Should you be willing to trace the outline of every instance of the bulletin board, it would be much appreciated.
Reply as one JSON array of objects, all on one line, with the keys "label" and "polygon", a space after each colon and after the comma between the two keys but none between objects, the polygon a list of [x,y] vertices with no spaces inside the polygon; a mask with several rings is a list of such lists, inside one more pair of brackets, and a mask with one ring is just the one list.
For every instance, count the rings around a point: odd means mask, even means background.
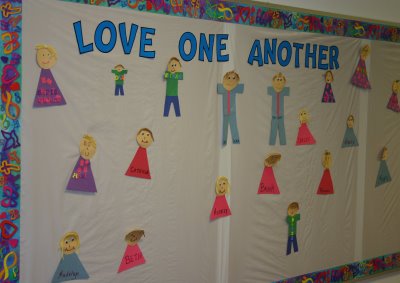
[{"label": "bulletin board", "polygon": [[[341,282],[400,267],[398,232],[398,173],[399,114],[397,94],[400,90],[399,28],[328,17],[323,18],[250,4],[192,1],[62,1],[36,0],[23,2],[23,14],[18,1],[3,2],[3,42],[17,37],[19,45],[3,52],[3,77],[16,77],[3,85],[2,167],[3,179],[2,269],[0,277],[8,282],[59,282],[84,279],[88,282],[230,282],[300,282],[307,279]],[[23,22],[9,19],[23,15]],[[12,122],[6,130],[4,121]]]}]

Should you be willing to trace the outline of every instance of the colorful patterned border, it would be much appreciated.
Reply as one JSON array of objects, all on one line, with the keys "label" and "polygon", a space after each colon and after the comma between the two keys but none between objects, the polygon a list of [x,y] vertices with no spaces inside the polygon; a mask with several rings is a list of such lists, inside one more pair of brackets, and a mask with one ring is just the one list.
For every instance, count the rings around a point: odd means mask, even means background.
[{"label": "colorful patterned border", "polygon": [[0,282],[10,283],[13,282],[19,282],[19,265],[20,247],[19,243],[20,235],[19,231],[20,223],[19,215],[20,203],[20,175],[21,171],[20,146],[20,123],[21,101],[21,58],[22,49],[21,45],[22,7],[22,0],[0,0],[1,24],[0,22],[2,47],[0,52],[1,66],[2,71],[1,78],[1,95],[0,118],[1,135],[0,138],[1,154],[0,173],[0,188],[2,192],[0,206],[0,229],[1,233],[0,242]]},{"label": "colorful patterned border", "polygon": [[290,11],[276,8],[271,8],[258,4],[239,3],[220,0],[60,0],[62,1],[86,4],[91,5],[121,8],[146,12],[215,21],[278,29],[307,32],[338,36],[385,41],[400,43],[400,28],[388,25],[334,17],[323,15],[315,15],[303,12]]},{"label": "colorful patterned border", "polygon": [[328,283],[344,282],[363,278],[381,273],[381,272],[393,270],[400,268],[400,252],[399,252],[370,259],[352,263],[320,271],[298,276],[292,278],[274,282],[275,283],[323,283],[321,282]]}]

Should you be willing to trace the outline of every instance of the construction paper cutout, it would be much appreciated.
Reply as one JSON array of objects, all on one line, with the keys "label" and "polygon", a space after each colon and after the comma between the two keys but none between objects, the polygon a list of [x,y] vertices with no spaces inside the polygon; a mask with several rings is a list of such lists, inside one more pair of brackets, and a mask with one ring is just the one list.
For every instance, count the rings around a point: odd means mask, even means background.
[{"label": "construction paper cutout", "polygon": [[267,93],[272,96],[272,114],[270,135],[269,144],[271,145],[275,145],[276,141],[277,132],[279,131],[279,137],[280,145],[286,145],[286,139],[284,123],[284,97],[290,95],[290,89],[287,87],[285,87],[286,81],[286,77],[282,73],[278,73],[273,77],[272,82],[272,87],[268,87]]},{"label": "construction paper cutout", "polygon": [[357,139],[356,135],[355,135],[353,126],[354,124],[354,117],[353,115],[349,115],[347,121],[347,126],[346,130],[342,144],[342,148],[351,147],[356,147],[359,145]]},{"label": "construction paper cutout", "polygon": [[91,167],[90,160],[96,152],[96,142],[94,138],[88,135],[84,135],[80,142],[80,156],[76,164],[72,173],[66,189],[69,191],[78,191],[92,193],[97,192],[94,178]]},{"label": "construction paper cutout", "polygon": [[318,188],[317,194],[322,194],[324,195],[329,194],[333,194],[334,192],[333,184],[329,168],[330,169],[332,161],[331,153],[329,151],[325,150],[322,163],[324,168],[323,176],[322,177],[319,185]]},{"label": "construction paper cutout", "polygon": [[56,283],[61,282],[75,280],[88,279],[89,276],[81,262],[77,254],[79,251],[80,246],[79,235],[75,232],[67,232],[59,242],[59,247],[61,251],[61,255],[62,257],[52,279],[52,283]]},{"label": "construction paper cutout", "polygon": [[400,106],[399,104],[397,95],[398,95],[400,88],[400,80],[397,80],[392,83],[392,94],[388,102],[387,107],[389,109],[395,112],[400,112]]},{"label": "construction paper cutout", "polygon": [[222,84],[217,84],[217,94],[222,96],[223,117],[222,138],[222,144],[225,145],[227,144],[228,126],[230,126],[232,141],[233,144],[240,144],[239,132],[237,127],[236,104],[236,95],[244,92],[244,84],[239,84],[240,80],[239,74],[234,71],[230,71],[224,75]]},{"label": "construction paper cutout", "polygon": [[213,207],[211,211],[210,218],[211,221],[218,218],[229,216],[231,215],[231,212],[225,196],[225,195],[230,193],[230,186],[229,182],[227,178],[223,176],[221,176],[217,179],[215,188],[216,194],[217,195],[215,199]]},{"label": "construction paper cutout", "polygon": [[385,147],[382,149],[381,156],[380,165],[376,181],[375,187],[377,187],[389,182],[391,182],[391,177],[386,161],[388,157],[388,151],[387,147]]},{"label": "construction paper cutout", "polygon": [[351,80],[351,83],[355,86],[365,89],[371,89],[371,86],[369,82],[366,67],[365,61],[368,56],[370,52],[370,48],[369,45],[366,45],[362,48],[359,61],[356,69]]},{"label": "construction paper cutout", "polygon": [[111,72],[115,75],[115,93],[114,91],[115,96],[120,96],[118,95],[124,96],[124,89],[123,87],[125,79],[125,74],[129,73],[128,72],[122,64],[117,64]]},{"label": "construction paper cutout", "polygon": [[118,273],[122,272],[134,267],[145,263],[146,262],[142,252],[138,244],[137,245],[138,242],[144,234],[144,230],[133,230],[125,236],[125,240],[128,244],[126,248],[125,252],[120,264],[118,271]]},{"label": "construction paper cutout", "polygon": [[286,222],[288,223],[288,229],[289,227],[288,233],[287,250],[286,255],[292,254],[291,253],[291,247],[293,246],[294,253],[298,252],[297,235],[297,223],[300,219],[300,214],[298,214],[299,208],[299,204],[296,202],[292,202],[288,207]]},{"label": "construction paper cutout", "polygon": [[66,102],[52,74],[50,69],[56,64],[57,60],[57,52],[55,48],[50,45],[44,44],[40,44],[36,46],[37,55],[36,53],[36,59],[37,63],[41,69],[40,76],[36,93],[33,106],[35,108],[39,107],[43,107],[65,105]]},{"label": "construction paper cutout", "polygon": [[302,145],[308,145],[315,144],[316,142],[308,127],[309,118],[309,114],[307,110],[306,109],[302,109],[299,113],[300,126],[298,132],[296,143],[297,146]]},{"label": "construction paper cutout", "polygon": [[325,87],[324,92],[322,98],[322,102],[325,103],[335,103],[335,100],[331,84],[332,83],[334,79],[332,71],[328,70],[330,71],[326,71],[325,76]]},{"label": "construction paper cutout", "polygon": [[258,190],[258,194],[280,194],[280,193],[274,174],[272,167],[273,166],[281,159],[281,154],[277,153],[273,153],[273,154],[268,155],[264,162],[264,166],[265,166],[260,183]]},{"label": "construction paper cutout", "polygon": [[152,144],[154,140],[152,132],[146,128],[141,128],[138,133],[136,139],[139,146],[136,153],[125,174],[127,176],[147,179],[151,179],[150,171],[149,166],[147,154],[147,148]]},{"label": "construction paper cutout", "polygon": [[171,104],[173,104],[175,112],[176,118],[181,116],[179,103],[178,92],[178,81],[183,79],[183,72],[180,71],[182,66],[179,59],[175,57],[171,57],[168,63],[167,70],[164,74],[164,78],[166,81],[166,96],[164,108],[164,112],[163,116],[168,118]]}]

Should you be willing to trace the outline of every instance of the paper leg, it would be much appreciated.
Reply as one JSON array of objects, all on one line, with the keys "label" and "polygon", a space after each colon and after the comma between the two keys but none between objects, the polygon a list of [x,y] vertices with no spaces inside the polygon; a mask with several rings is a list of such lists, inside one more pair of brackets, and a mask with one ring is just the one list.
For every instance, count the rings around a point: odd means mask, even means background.
[{"label": "paper leg", "polygon": [[283,116],[279,118],[278,119],[278,123],[279,135],[280,145],[286,145],[285,126],[284,128],[284,118]]},{"label": "paper leg", "polygon": [[236,113],[231,113],[230,124],[231,133],[232,137],[233,144],[239,144],[240,142],[238,130],[237,124]]},{"label": "paper leg", "polygon": [[298,250],[297,237],[295,234],[293,237],[293,242],[294,252],[298,252]]},{"label": "paper leg", "polygon": [[123,85],[121,85],[120,88],[120,92],[121,96],[124,96],[124,92]]},{"label": "paper leg", "polygon": [[291,245],[292,243],[290,235],[288,238],[287,245],[287,251],[286,255],[289,255],[291,252]]},{"label": "paper leg", "polygon": [[271,124],[270,137],[269,144],[271,145],[275,145],[276,141],[277,130],[278,124],[277,118],[273,117],[272,116]]},{"label": "paper leg", "polygon": [[118,85],[115,85],[115,96],[118,96]]},{"label": "paper leg", "polygon": [[226,145],[227,143],[228,126],[228,123],[230,119],[230,116],[228,115],[224,115],[223,118],[223,145]]},{"label": "paper leg", "polygon": [[164,112],[163,116],[166,117],[168,117],[170,108],[170,106],[172,102],[170,98],[171,98],[170,96],[166,96],[164,108]]},{"label": "paper leg", "polygon": [[180,111],[179,100],[178,96],[171,97],[172,99],[172,104],[173,102],[176,117],[180,117],[181,115]]}]

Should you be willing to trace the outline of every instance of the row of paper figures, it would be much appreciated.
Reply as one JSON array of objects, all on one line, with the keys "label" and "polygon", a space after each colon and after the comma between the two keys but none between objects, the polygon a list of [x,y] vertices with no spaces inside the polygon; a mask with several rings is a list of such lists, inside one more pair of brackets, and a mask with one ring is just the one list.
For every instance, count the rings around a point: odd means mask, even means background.
[{"label": "row of paper figures", "polygon": [[[46,44],[41,44],[36,46],[37,54],[36,59],[41,71],[33,107],[41,107],[61,105],[65,105],[66,101],[55,80],[50,70],[55,64],[57,60],[57,53],[54,47]],[[244,92],[244,84],[240,84],[240,79],[239,74],[234,71],[230,71],[225,74],[223,78],[222,83],[217,85],[217,93],[222,95],[223,117],[223,137],[222,142],[225,146],[227,142],[228,128],[230,126],[232,137],[232,141],[235,145],[240,143],[236,112],[236,95]],[[272,86],[267,88],[267,92],[272,98],[272,114],[269,145],[274,145],[276,142],[276,136],[279,131],[280,145],[286,145],[286,139],[284,121],[284,97],[290,96],[290,88],[286,86],[286,77],[281,73],[277,73],[272,80]],[[172,104],[177,117],[181,116],[179,103],[178,90],[178,84],[179,80],[183,80],[183,74],[180,60],[173,56],[169,61],[164,76],[166,83],[166,92],[164,108],[164,117],[168,116]],[[365,60],[370,52],[370,47],[367,45],[362,48],[360,58],[351,82],[355,86],[368,89],[371,88],[367,75]],[[114,76],[115,84],[115,96],[124,96],[124,87],[125,77],[128,72],[121,63],[114,67],[111,72]],[[333,92],[332,84],[334,80],[333,72],[329,70],[325,74],[325,86],[321,101],[324,103],[335,103],[335,98]],[[397,96],[400,89],[400,81],[397,80],[392,83],[392,93],[386,108],[396,112],[400,112],[400,107]],[[302,124],[309,122],[303,119]]]}]

